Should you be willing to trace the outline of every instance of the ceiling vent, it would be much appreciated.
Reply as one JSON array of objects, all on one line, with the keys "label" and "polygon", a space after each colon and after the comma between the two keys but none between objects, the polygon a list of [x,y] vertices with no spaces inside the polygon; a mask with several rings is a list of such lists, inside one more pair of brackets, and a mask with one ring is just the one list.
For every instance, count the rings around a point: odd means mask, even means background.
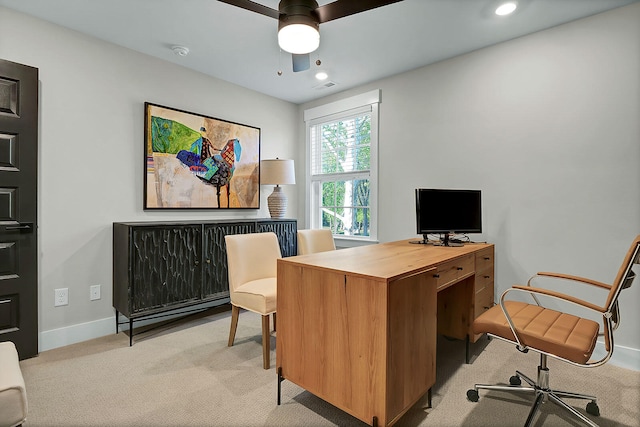
[{"label": "ceiling vent", "polygon": [[337,85],[338,84],[332,81],[326,81],[316,86],[314,86],[314,89],[321,89],[330,88]]}]

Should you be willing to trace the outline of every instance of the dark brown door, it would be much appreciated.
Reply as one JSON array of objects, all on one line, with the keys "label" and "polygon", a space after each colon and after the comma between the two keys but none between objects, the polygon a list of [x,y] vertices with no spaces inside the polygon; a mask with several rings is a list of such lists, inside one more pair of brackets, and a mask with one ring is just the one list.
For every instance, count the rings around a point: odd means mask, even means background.
[{"label": "dark brown door", "polygon": [[0,59],[0,341],[11,341],[15,343],[21,360],[38,354],[38,296],[37,219],[38,86],[38,69]]}]

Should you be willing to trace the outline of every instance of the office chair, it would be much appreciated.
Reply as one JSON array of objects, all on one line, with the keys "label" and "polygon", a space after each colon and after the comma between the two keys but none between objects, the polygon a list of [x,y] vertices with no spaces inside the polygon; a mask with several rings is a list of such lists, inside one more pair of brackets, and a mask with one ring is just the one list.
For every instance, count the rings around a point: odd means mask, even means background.
[{"label": "office chair", "polygon": [[269,315],[273,313],[274,331],[276,324],[277,261],[281,256],[281,252],[277,237],[274,232],[226,235],[225,238],[228,269],[229,288],[232,310],[232,315],[228,345],[233,347],[240,309],[242,308],[262,315],[262,331],[263,369],[270,369],[270,332]]},{"label": "office chair", "polygon": [[303,255],[312,253],[328,251],[336,249],[334,240],[331,229],[306,229],[304,230],[298,230],[297,234],[298,244],[298,255]]},{"label": "office chair", "polygon": [[[562,400],[566,398],[591,400],[586,407],[587,413],[598,417],[599,409],[595,396],[555,390],[549,387],[549,371],[546,358],[550,356],[575,366],[586,367],[599,367],[609,360],[614,350],[613,332],[619,327],[620,319],[618,299],[621,291],[629,287],[636,275],[632,269],[633,263],[640,264],[640,235],[635,238],[627,253],[612,285],[581,277],[558,273],[540,272],[530,278],[526,286],[513,286],[502,294],[499,305],[495,305],[476,319],[473,326],[475,333],[486,333],[490,336],[513,343],[519,351],[526,353],[531,350],[540,354],[537,382],[518,371],[509,380],[510,385],[489,385],[477,384],[466,393],[469,401],[478,402],[480,389],[534,393],[535,399],[524,426],[530,426],[542,402],[547,398],[590,426],[597,427],[590,419]],[[534,280],[547,278],[568,280],[583,285],[593,286],[608,291],[606,298],[602,300],[602,305],[583,300],[571,295],[533,286]],[[602,315],[602,324],[589,319],[545,308],[537,296],[543,296],[571,303]],[[599,336],[604,338],[606,355],[596,361],[590,360]],[[534,298],[532,304],[506,299],[512,293],[524,293]],[[529,386],[521,386],[522,378]]]}]

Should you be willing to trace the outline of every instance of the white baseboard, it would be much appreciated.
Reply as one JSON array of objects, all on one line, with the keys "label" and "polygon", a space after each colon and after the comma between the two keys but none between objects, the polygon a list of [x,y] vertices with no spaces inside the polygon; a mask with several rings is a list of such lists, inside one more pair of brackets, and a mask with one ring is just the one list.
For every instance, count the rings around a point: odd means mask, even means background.
[{"label": "white baseboard", "polygon": [[[39,338],[39,350],[40,352],[100,337],[115,333],[115,316],[98,320],[47,331],[41,332]],[[616,345],[612,357],[608,363],[620,367],[636,371],[640,371],[640,349],[638,349]],[[606,354],[603,343],[599,341],[596,345],[593,355],[593,359],[599,359]],[[153,323],[153,320],[137,322],[135,326]],[[128,324],[120,325],[120,331],[128,330]]]},{"label": "white baseboard", "polygon": [[[66,327],[40,332],[39,337],[39,352],[85,341],[116,333],[115,315],[110,317],[89,322],[73,325]],[[187,314],[222,305],[229,302],[229,297],[215,301],[199,304],[190,309],[182,310],[178,309],[164,313],[161,318],[153,318],[135,320],[134,328],[149,325],[162,321],[170,320],[183,317]],[[120,318],[119,331],[128,331],[129,327],[128,320],[122,316]]]},{"label": "white baseboard", "polygon": [[115,316],[111,317],[47,331],[40,332],[39,337],[39,352],[40,352],[96,338],[115,333]]},{"label": "white baseboard", "polygon": [[[608,363],[623,368],[636,371],[640,371],[640,349],[631,348],[618,345],[615,345],[613,354]],[[592,360],[600,360],[606,353],[603,342],[598,341],[592,356]]]}]

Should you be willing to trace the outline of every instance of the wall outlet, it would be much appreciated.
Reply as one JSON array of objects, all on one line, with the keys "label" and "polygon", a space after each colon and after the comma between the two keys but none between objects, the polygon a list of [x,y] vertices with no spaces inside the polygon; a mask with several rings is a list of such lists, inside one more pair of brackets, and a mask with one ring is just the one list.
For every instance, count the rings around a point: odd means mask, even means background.
[{"label": "wall outlet", "polygon": [[54,306],[61,306],[68,305],[68,288],[61,288],[53,290],[55,293]]},{"label": "wall outlet", "polygon": [[90,300],[99,300],[101,297],[101,285],[97,284],[99,285],[94,285],[90,286]]}]

